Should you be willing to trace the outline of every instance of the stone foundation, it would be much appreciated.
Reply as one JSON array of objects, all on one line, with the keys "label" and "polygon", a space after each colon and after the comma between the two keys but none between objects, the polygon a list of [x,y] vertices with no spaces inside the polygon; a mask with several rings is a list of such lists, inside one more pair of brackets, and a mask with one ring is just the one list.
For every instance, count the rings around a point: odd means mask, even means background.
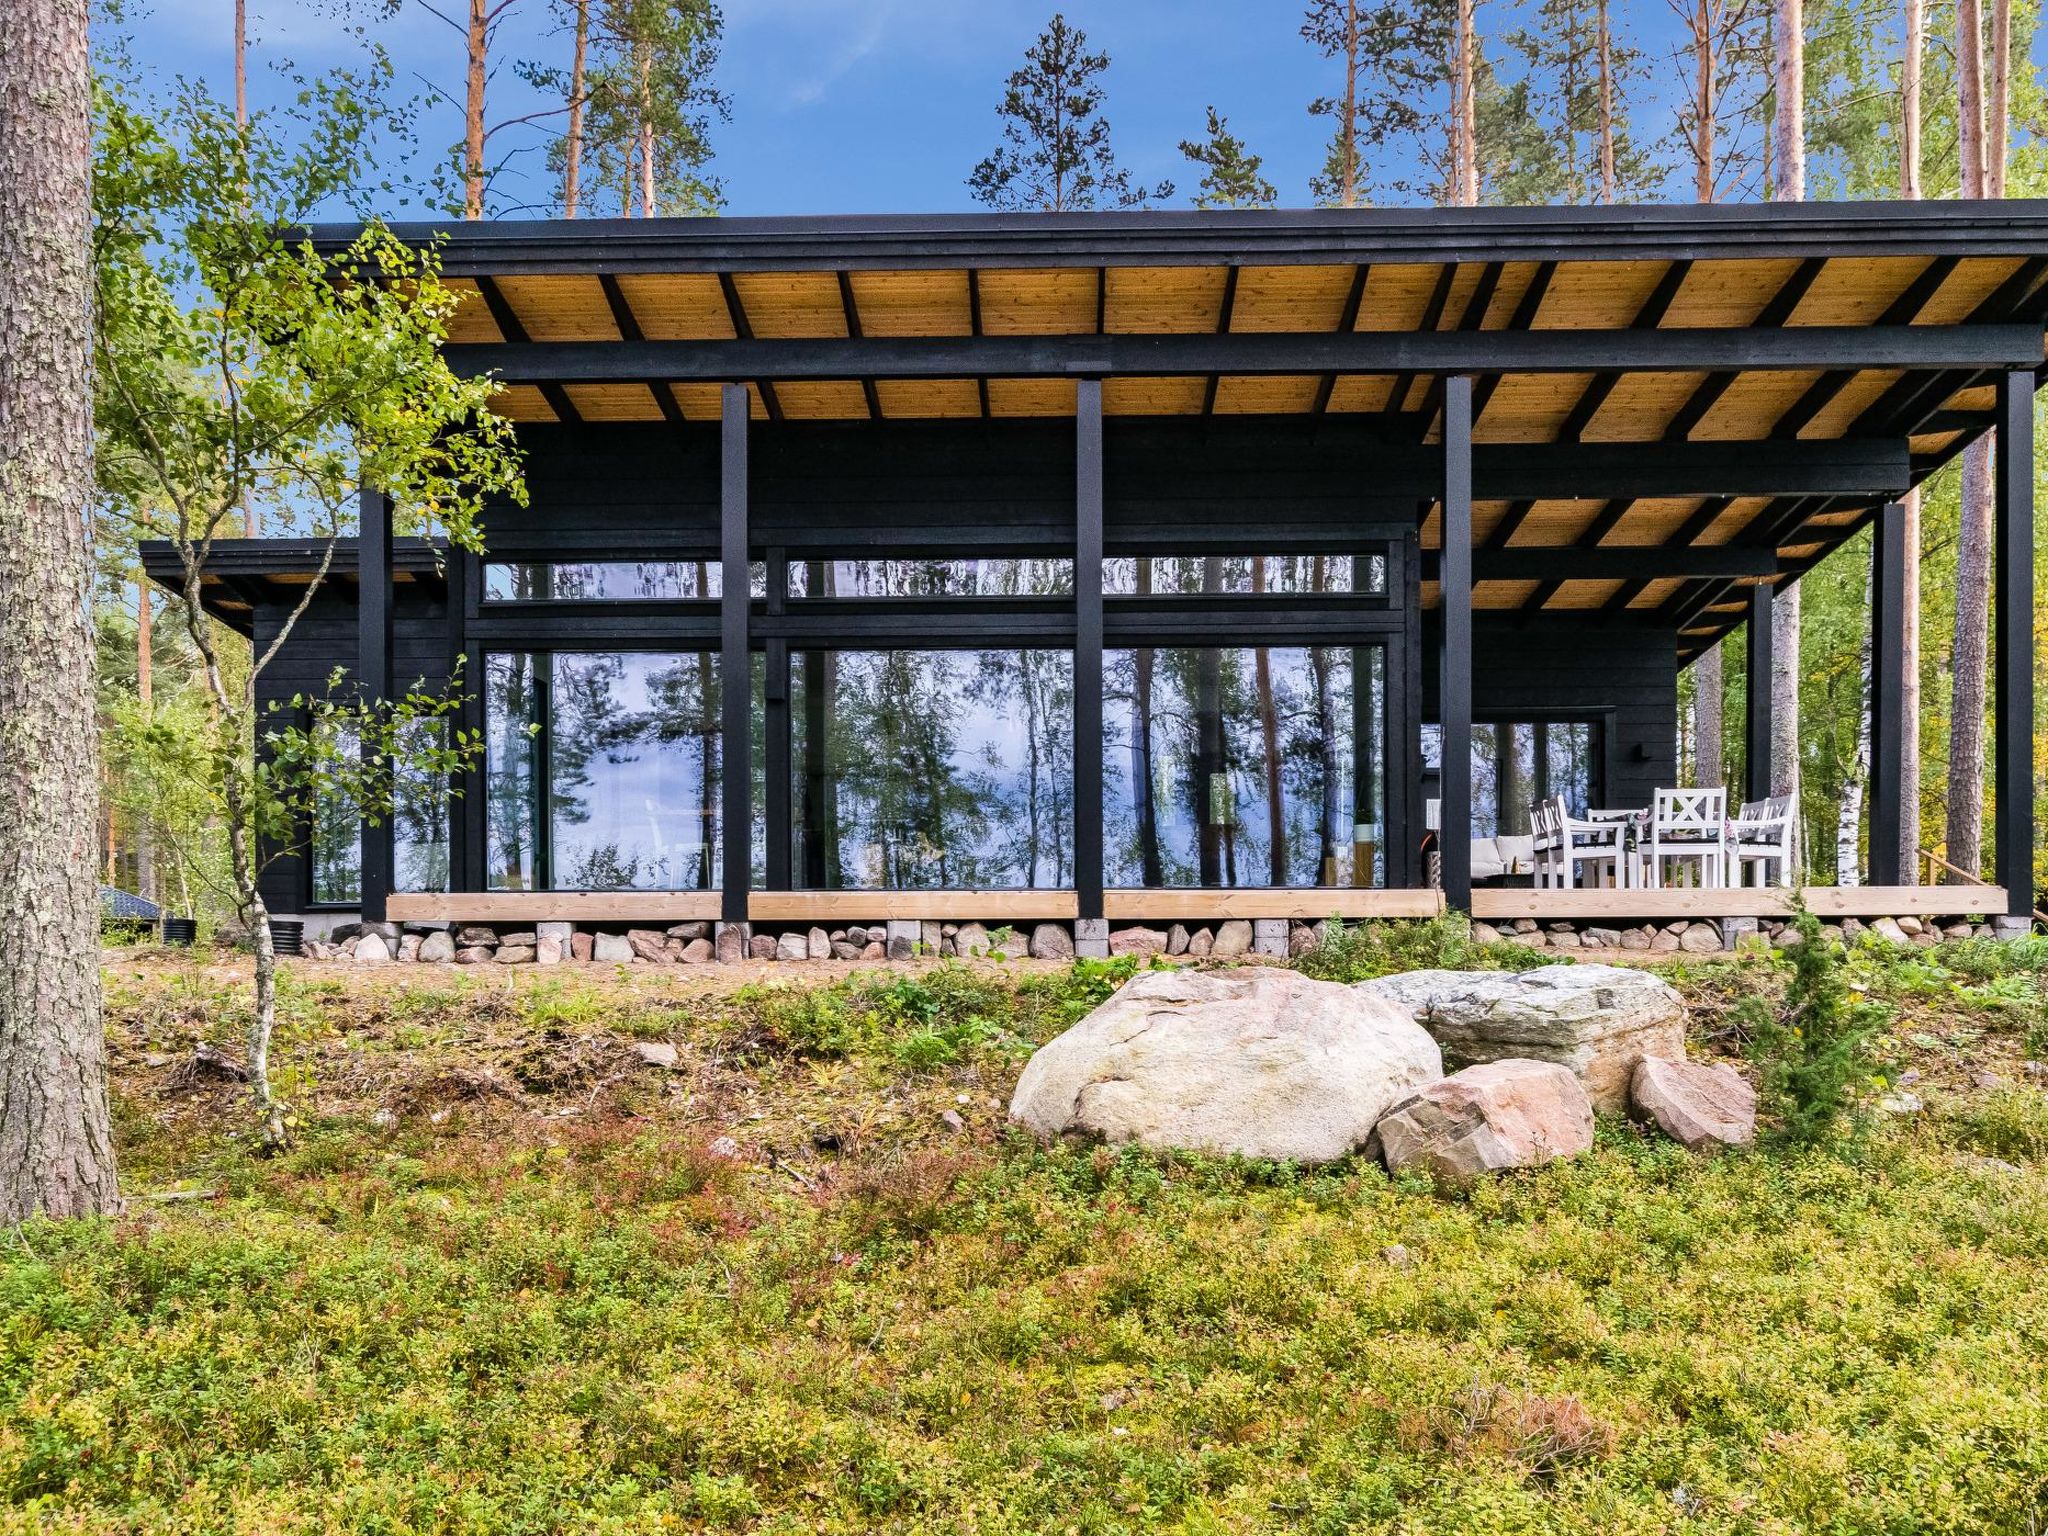
[{"label": "stone foundation", "polygon": [[[1724,952],[1754,944],[1784,949],[1799,942],[1795,926],[1788,920],[1748,918],[1712,918],[1620,926],[1609,923],[1523,919],[1495,924],[1474,922],[1473,937],[1480,943],[1511,942],[1534,948],[1553,948],[1567,953],[1591,951],[1667,954]],[[1931,947],[1943,941],[1994,936],[1992,926],[1963,919],[1907,916],[1822,922],[1823,935],[1850,942],[1868,933],[1895,944]]]}]

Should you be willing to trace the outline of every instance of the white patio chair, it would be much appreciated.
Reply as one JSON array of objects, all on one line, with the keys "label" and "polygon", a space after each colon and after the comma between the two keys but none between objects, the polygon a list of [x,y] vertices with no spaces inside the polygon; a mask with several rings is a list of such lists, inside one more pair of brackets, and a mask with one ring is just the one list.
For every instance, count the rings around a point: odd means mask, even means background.
[{"label": "white patio chair", "polygon": [[1733,839],[1727,853],[1730,882],[1737,886],[1753,884],[1789,887],[1793,882],[1795,824],[1791,796],[1783,795],[1744,804],[1733,826]]},{"label": "white patio chair", "polygon": [[1555,888],[1562,880],[1558,855],[1560,835],[1553,807],[1547,802],[1539,802],[1531,806],[1531,830],[1534,885],[1540,889]]},{"label": "white patio chair", "polygon": [[1666,864],[1678,864],[1688,886],[1719,888],[1726,884],[1727,852],[1726,789],[1716,788],[1657,788],[1653,800],[1647,873],[1650,887],[1674,888]]},{"label": "white patio chair", "polygon": [[1624,825],[1574,817],[1561,796],[1551,802],[1551,814],[1558,831],[1557,857],[1561,889],[1581,888],[1583,876],[1590,870],[1593,878],[1584,888],[1619,886],[1623,880]]}]

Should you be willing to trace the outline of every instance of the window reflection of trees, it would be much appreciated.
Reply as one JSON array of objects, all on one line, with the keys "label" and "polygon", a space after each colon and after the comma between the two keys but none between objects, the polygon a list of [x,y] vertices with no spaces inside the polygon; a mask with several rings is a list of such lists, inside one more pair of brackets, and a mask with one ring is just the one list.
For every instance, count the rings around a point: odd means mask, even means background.
[{"label": "window reflection of trees", "polygon": [[1072,879],[1072,661],[1066,651],[848,651],[800,655],[792,673],[795,870],[805,884],[850,888],[1008,888],[1064,886]]}]

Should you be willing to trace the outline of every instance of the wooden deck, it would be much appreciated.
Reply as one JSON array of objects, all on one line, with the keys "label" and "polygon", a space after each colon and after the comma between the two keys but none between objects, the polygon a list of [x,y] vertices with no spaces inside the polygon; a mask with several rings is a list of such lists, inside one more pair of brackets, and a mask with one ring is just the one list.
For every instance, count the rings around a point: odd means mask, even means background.
[{"label": "wooden deck", "polygon": [[[1105,893],[1104,912],[1111,923],[1272,919],[1408,919],[1433,917],[1444,911],[1443,895],[1435,890],[1257,889],[1113,889]],[[1078,907],[1073,890],[754,892],[749,901],[749,920],[768,924],[825,925],[901,920],[1002,922],[1073,921]],[[1531,920],[1630,923],[1707,918],[1781,918],[1794,911],[1794,892],[1777,888],[1552,891],[1526,888],[1481,888],[1473,892],[1473,917],[1483,921]],[[719,918],[718,892],[686,892],[507,892],[392,895],[387,909],[391,920],[526,924],[542,921],[659,925]],[[2006,893],[1997,886],[1808,887],[1797,894],[1823,920],[1893,916],[1985,917],[2006,911]]]}]

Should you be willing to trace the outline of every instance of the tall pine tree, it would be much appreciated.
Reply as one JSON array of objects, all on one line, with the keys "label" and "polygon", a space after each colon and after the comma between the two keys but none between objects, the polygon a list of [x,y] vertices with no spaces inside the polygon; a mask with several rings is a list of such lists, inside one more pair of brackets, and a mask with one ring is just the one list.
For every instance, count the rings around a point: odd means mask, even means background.
[{"label": "tall pine tree", "polygon": [[1229,131],[1227,121],[1212,104],[1206,109],[1207,137],[1201,141],[1182,140],[1179,147],[1184,156],[1202,168],[1203,175],[1193,202],[1197,208],[1271,208],[1277,197],[1275,186],[1262,175],[1262,157],[1248,153],[1241,139]]}]

